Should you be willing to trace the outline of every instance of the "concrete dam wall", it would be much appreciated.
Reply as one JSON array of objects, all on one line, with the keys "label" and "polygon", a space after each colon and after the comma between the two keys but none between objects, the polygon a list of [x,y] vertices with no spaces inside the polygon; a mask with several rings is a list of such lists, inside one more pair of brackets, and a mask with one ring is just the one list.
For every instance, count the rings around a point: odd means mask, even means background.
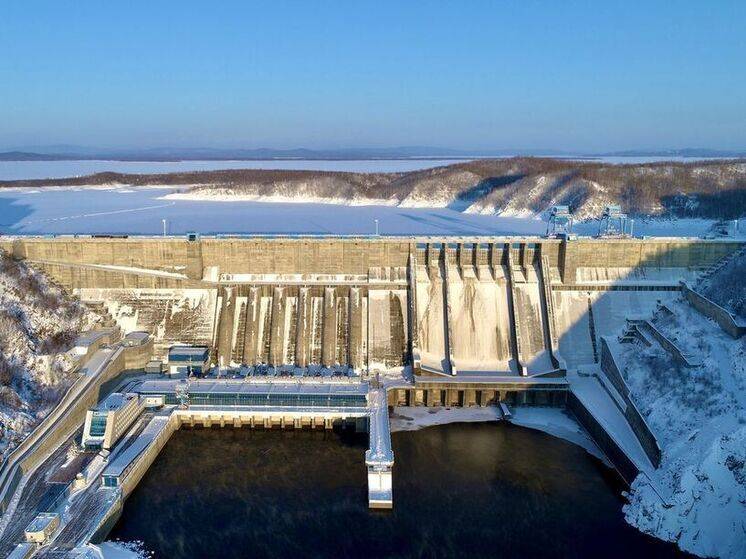
[{"label": "concrete dam wall", "polygon": [[735,241],[687,239],[582,239],[563,241],[554,239],[497,237],[389,238],[182,238],[21,237],[0,239],[0,248],[36,266],[85,301],[102,304],[125,331],[145,328],[155,336],[157,353],[163,355],[171,343],[209,344],[214,364],[282,367],[327,368],[347,367],[371,371],[396,369],[411,364],[418,373],[449,376],[492,374],[532,376],[600,361],[600,336],[617,333],[627,319],[646,314],[680,290],[680,282],[719,262],[741,246]]}]

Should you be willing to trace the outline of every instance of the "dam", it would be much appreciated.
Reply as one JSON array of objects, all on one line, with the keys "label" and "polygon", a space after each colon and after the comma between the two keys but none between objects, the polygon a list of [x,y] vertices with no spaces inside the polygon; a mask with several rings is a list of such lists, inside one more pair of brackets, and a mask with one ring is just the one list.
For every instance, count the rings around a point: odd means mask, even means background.
[{"label": "dam", "polygon": [[[0,248],[43,272],[126,332],[150,333],[149,358],[166,362],[169,348],[181,344],[206,346],[213,371],[206,379],[177,379],[165,374],[134,384],[130,389],[154,409],[143,413],[140,427],[115,448],[98,473],[101,489],[96,501],[105,518],[117,512],[174,431],[183,426],[326,430],[342,426],[369,433],[369,447],[365,454],[370,508],[391,508],[393,504],[392,475],[408,465],[393,460],[388,414],[392,406],[459,407],[496,407],[507,421],[512,407],[547,406],[566,409],[593,439],[627,486],[640,474],[649,476],[660,463],[661,451],[655,436],[636,407],[619,372],[615,345],[632,336],[648,315],[687,290],[696,278],[745,248],[735,240],[682,239],[495,237],[188,237],[1,237]],[[60,545],[75,545],[103,529],[104,521],[76,533]]]},{"label": "dam", "polygon": [[144,330],[154,335],[157,352],[175,343],[205,344],[211,348],[212,364],[225,368],[236,365],[321,369],[347,368],[372,373],[411,366],[418,376],[492,375],[529,377],[593,362],[598,358],[598,339],[623,324],[626,313],[639,314],[691,278],[740,248],[737,241],[689,239],[652,239],[440,238],[231,238],[61,237],[47,238],[0,238],[0,248],[39,268],[86,303],[102,306],[125,331]]}]

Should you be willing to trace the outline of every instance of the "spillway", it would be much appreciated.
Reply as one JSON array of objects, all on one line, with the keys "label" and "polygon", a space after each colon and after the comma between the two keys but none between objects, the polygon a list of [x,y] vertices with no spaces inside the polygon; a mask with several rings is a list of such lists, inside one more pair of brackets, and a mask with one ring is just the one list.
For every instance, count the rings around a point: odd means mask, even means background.
[{"label": "spillway", "polygon": [[421,359],[423,368],[435,372],[450,374],[451,369],[446,341],[448,335],[445,311],[446,303],[444,293],[444,279],[437,263],[429,266],[417,266],[416,296],[417,308],[417,325]]},{"label": "spillway", "polygon": [[78,238],[0,238],[0,247],[17,258],[26,259],[88,303],[102,306],[124,331],[145,330],[154,334],[156,352],[163,356],[170,345],[178,343],[209,345],[214,363],[223,366],[249,366],[350,368],[357,371],[386,371],[414,365],[417,373],[453,376],[482,373],[531,376],[599,361],[599,339],[622,328],[626,319],[647,312],[679,291],[681,280],[687,280],[740,248],[736,241],[611,239],[465,238],[284,238],[120,239]]},{"label": "spillway", "polygon": [[548,371],[553,368],[546,341],[546,327],[542,310],[542,297],[539,282],[539,272],[536,266],[532,266],[521,271],[513,270],[512,275],[513,280],[512,285],[516,327],[519,343],[519,360],[526,372],[530,374]]},{"label": "spillway", "polygon": [[462,272],[454,265],[449,272],[448,294],[452,311],[452,341],[453,355],[457,370],[462,372],[475,371],[511,371],[510,322],[508,303],[507,283],[502,266],[498,269],[496,278],[487,266],[481,267],[477,275],[473,267],[465,268]]}]

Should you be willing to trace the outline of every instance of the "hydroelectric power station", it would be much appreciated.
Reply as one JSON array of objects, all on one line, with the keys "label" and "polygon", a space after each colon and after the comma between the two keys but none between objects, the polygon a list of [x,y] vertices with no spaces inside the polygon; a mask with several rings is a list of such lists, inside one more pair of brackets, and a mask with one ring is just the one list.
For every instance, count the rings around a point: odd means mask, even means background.
[{"label": "hydroelectric power station", "polygon": [[[306,429],[329,429],[342,425],[369,432],[369,450],[365,453],[370,507],[395,507],[391,483],[396,468],[406,468],[392,453],[388,411],[393,406],[465,407],[494,405],[506,420],[514,406],[550,406],[568,408],[626,483],[657,468],[661,452],[655,436],[634,404],[618,368],[615,347],[642,337],[675,353],[677,347],[644,318],[683,291],[698,311],[711,314],[728,331],[727,317],[692,288],[695,279],[745,248],[737,241],[693,239],[471,237],[275,238],[245,237],[192,237],[181,238],[111,237],[2,238],[0,249],[31,264],[108,317],[111,326],[128,335],[121,340],[107,339],[81,355],[81,378],[39,428],[10,456],[0,471],[0,502],[21,533],[40,514],[52,514],[65,505],[67,514],[42,543],[39,556],[72,549],[103,534],[173,432],[182,426]],[[23,508],[25,483],[44,483],[34,478],[72,436],[85,429],[87,440],[103,442],[54,502]],[[150,372],[152,362],[168,363],[171,347],[199,347],[199,371],[178,372],[179,362]],[[104,386],[115,384],[119,394],[106,406],[94,407]],[[106,417],[132,400],[125,424]]]}]

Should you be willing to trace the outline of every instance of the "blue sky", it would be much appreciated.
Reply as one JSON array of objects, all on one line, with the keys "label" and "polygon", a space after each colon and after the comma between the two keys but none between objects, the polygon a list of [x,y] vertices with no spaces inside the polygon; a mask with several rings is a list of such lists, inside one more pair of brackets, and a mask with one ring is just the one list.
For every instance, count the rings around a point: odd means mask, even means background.
[{"label": "blue sky", "polygon": [[4,2],[0,12],[0,147],[53,144],[123,147],[182,146],[310,148],[421,145],[470,149],[541,148],[564,150],[596,150],[675,147],[746,148],[746,2],[478,2],[325,2],[321,1],[223,2],[68,2]]}]

